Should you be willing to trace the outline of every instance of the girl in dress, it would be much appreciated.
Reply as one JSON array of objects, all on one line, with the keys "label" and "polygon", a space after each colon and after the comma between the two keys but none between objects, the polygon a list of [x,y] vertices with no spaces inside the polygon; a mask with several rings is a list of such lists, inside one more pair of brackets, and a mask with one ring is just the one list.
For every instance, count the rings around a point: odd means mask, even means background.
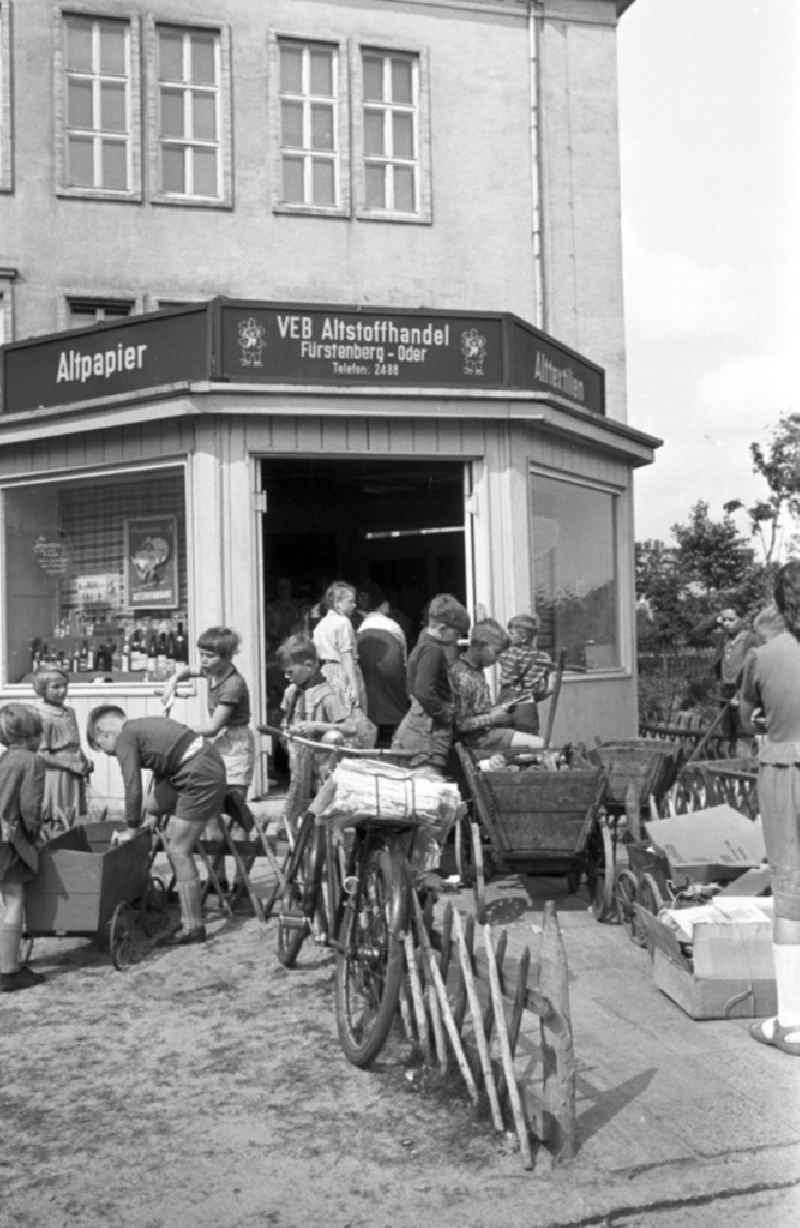
[{"label": "girl in dress", "polygon": [[93,769],[93,765],[81,748],[79,730],[74,710],[66,702],[68,677],[62,670],[46,668],[38,671],[33,678],[33,686],[38,698],[35,709],[41,721],[42,731],[39,754],[46,767],[42,818],[46,824],[63,824],[73,827],[78,817],[86,813],[86,782]]},{"label": "girl in dress", "polygon": [[358,661],[357,640],[351,617],[356,607],[356,593],[354,587],[343,581],[334,581],[327,589],[325,595],[326,614],[313,630],[313,640],[323,677],[342,694],[350,709],[356,708],[366,711],[366,696],[363,678]]}]

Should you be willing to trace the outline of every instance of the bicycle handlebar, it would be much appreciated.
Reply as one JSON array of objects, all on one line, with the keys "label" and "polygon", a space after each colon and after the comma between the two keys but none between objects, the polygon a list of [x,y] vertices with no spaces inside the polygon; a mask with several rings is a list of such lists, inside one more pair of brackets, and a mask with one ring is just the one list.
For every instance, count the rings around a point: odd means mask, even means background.
[{"label": "bicycle handlebar", "polygon": [[405,750],[394,750],[388,749],[355,747],[347,744],[327,743],[304,737],[286,730],[266,724],[260,724],[256,726],[260,733],[283,738],[296,744],[308,747],[322,753],[334,753],[353,757],[376,758],[383,758],[387,757],[409,759],[414,758],[417,752]]}]

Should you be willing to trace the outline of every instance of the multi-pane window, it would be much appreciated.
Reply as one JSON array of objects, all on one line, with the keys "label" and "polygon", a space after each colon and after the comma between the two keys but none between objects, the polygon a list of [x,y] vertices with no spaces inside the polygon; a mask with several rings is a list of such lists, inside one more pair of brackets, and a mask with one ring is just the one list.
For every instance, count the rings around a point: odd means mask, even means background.
[{"label": "multi-pane window", "polygon": [[338,52],[337,47],[280,40],[279,49],[281,184],[281,203],[333,207],[339,203],[338,92]]},{"label": "multi-pane window", "polygon": [[413,55],[365,50],[362,54],[364,191],[364,204],[367,210],[380,210],[413,214],[419,211],[419,60]]},{"label": "multi-pane window", "polygon": [[160,191],[165,195],[219,200],[223,194],[223,172],[221,152],[221,74],[220,39],[218,31],[159,26],[157,30],[158,97],[160,163]]},{"label": "multi-pane window", "polygon": [[127,22],[68,15],[64,21],[65,118],[64,130],[66,167],[65,182],[66,187],[126,192],[131,184],[130,51],[130,29]]},{"label": "multi-pane window", "polygon": [[131,300],[105,300],[90,298],[71,298],[67,299],[68,315],[67,328],[73,328],[126,318],[132,313],[134,304]]}]

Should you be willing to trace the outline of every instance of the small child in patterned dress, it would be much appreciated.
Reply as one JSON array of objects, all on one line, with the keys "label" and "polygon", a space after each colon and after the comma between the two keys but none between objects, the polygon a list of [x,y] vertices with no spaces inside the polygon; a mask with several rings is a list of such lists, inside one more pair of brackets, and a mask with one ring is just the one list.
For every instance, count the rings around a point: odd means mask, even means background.
[{"label": "small child in patterned dress", "polygon": [[[549,679],[554,664],[548,654],[537,649],[539,618],[534,614],[520,614],[511,618],[507,624],[510,646],[497,657],[501,670],[499,703],[504,703],[529,697],[538,704],[550,694]],[[538,715],[533,715],[532,721],[525,725],[530,732],[538,733]]]}]

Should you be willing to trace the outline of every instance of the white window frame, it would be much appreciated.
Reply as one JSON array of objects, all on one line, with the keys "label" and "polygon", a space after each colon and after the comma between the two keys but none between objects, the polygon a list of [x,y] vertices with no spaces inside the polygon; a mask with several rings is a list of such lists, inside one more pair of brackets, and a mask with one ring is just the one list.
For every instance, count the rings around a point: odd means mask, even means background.
[{"label": "white window frame", "polygon": [[[63,288],[59,296],[57,311],[57,330],[85,327],[71,321],[70,304],[75,303],[93,304],[98,307],[130,304],[130,310],[127,317],[119,316],[112,316],[111,321],[119,323],[124,319],[143,313],[142,297],[133,293],[128,294],[121,292],[119,287],[114,287],[113,291],[106,292],[95,290]],[[102,318],[97,318],[93,323],[103,323]],[[92,326],[87,319],[86,327]]]},{"label": "white window frame", "polygon": [[[272,209],[279,214],[308,214],[326,217],[350,217],[350,126],[348,120],[348,45],[337,38],[312,37],[270,31],[268,53],[270,89],[269,105],[270,133],[275,171],[272,194]],[[304,51],[304,79],[307,79],[308,52],[313,48],[324,48],[333,54],[333,97],[319,99],[333,107],[334,146],[332,151],[312,149],[310,134],[311,105],[317,100],[308,89],[298,95],[284,96],[280,89],[280,48],[289,42]],[[283,169],[284,147],[281,143],[281,103],[285,96],[304,106],[304,148],[290,151],[304,160],[304,182],[309,196],[312,162],[317,158],[333,162],[334,204],[318,204],[311,200],[283,200]]]},{"label": "white window frame", "polygon": [[[154,476],[161,470],[179,470],[182,476],[184,493],[185,537],[187,576],[187,615],[186,636],[190,643],[194,642],[193,628],[196,608],[195,587],[192,580],[194,573],[194,554],[191,527],[193,523],[193,503],[190,487],[190,470],[185,453],[132,463],[127,463],[116,466],[96,465],[69,471],[59,468],[29,476],[20,477],[9,475],[0,477],[0,688],[11,696],[30,692],[30,683],[8,683],[8,595],[6,547],[7,492],[22,488],[83,483],[89,480],[112,478],[127,474]],[[107,696],[156,693],[162,684],[138,680],[126,679],[120,682],[106,685],[103,692]],[[77,695],[84,693],[83,686],[88,684],[74,683],[70,692]]]},{"label": "white window frame", "polygon": [[10,0],[0,0],[0,192],[12,192],[14,187],[13,166],[12,126],[13,122],[11,78],[12,8]]},{"label": "white window frame", "polygon": [[[268,32],[268,79],[270,83],[268,105],[270,145],[273,165],[271,202],[273,213],[302,214],[335,217],[349,217],[351,213],[350,158],[350,130],[348,100],[349,88],[349,61],[346,41],[318,30],[312,39],[308,34],[290,32],[283,30]],[[323,47],[334,52],[334,95],[332,101],[334,108],[334,146],[333,155],[336,198],[334,204],[318,204],[311,202],[288,202],[283,199],[283,155],[281,122],[280,56],[281,44],[293,43],[307,50],[313,47]],[[313,151],[309,144],[305,149],[296,151],[306,164],[304,178],[308,177],[311,160],[315,157],[326,157],[327,151]],[[308,94],[296,96],[309,114],[313,95]]]},{"label": "white window frame", "polygon": [[15,339],[14,296],[14,284],[17,277],[17,269],[0,267],[0,345],[9,344]]},{"label": "white window frame", "polygon": [[[141,170],[141,44],[139,19],[134,15],[116,13],[104,14],[96,9],[76,4],[56,7],[54,15],[53,56],[55,113],[55,160],[56,192],[58,196],[123,201],[140,201],[142,197]],[[66,25],[69,17],[99,23],[118,23],[126,27],[127,47],[127,111],[128,125],[126,130],[128,186],[122,189],[69,184],[67,151],[68,127],[67,100]],[[98,128],[91,131],[95,148],[101,138]]]},{"label": "white window frame", "polygon": [[[627,630],[624,608],[628,586],[628,568],[623,555],[622,544],[625,539],[625,489],[612,484],[573,473],[549,468],[539,464],[530,464],[528,468],[528,513],[530,528],[531,560],[533,564],[533,524],[534,502],[533,485],[538,477],[567,486],[580,487],[609,497],[611,501],[611,519],[614,573],[616,589],[615,630],[618,663],[590,668],[585,676],[592,679],[608,675],[617,676],[630,673],[631,667],[630,639]],[[531,608],[536,609],[536,576],[534,567],[531,578]]]},{"label": "white window frame", "polygon": [[[361,220],[430,224],[432,220],[429,57],[426,49],[417,49],[381,41],[355,44],[352,49],[351,75],[352,83],[353,173],[356,204],[355,214]],[[392,156],[388,149],[383,157],[365,154],[364,107],[383,110],[386,118],[394,112],[411,112],[414,118],[415,157],[411,159]],[[415,208],[411,211],[395,209],[392,202],[388,207],[368,207],[366,200],[366,163],[381,162],[389,167],[402,164],[415,167]],[[365,101],[363,63],[365,57],[374,56],[383,58],[385,78],[391,75],[391,59],[406,59],[412,63],[413,101],[411,106],[386,99],[383,104]]]},{"label": "white window frame", "polygon": [[[150,199],[153,204],[216,209],[232,209],[233,202],[231,75],[231,48],[230,27],[221,22],[200,21],[160,20],[148,15],[145,34],[147,86],[148,167],[151,187]],[[159,32],[163,29],[171,29],[189,38],[193,32],[215,36],[216,108],[216,140],[212,142],[198,138],[170,138],[162,140],[160,118],[161,84],[159,70]],[[185,151],[200,147],[215,148],[217,155],[217,178],[218,194],[214,196],[166,191],[162,188],[162,144],[184,145]],[[173,85],[184,90],[184,107],[188,106],[194,86],[187,80]],[[184,56],[189,44],[184,41]]]}]

